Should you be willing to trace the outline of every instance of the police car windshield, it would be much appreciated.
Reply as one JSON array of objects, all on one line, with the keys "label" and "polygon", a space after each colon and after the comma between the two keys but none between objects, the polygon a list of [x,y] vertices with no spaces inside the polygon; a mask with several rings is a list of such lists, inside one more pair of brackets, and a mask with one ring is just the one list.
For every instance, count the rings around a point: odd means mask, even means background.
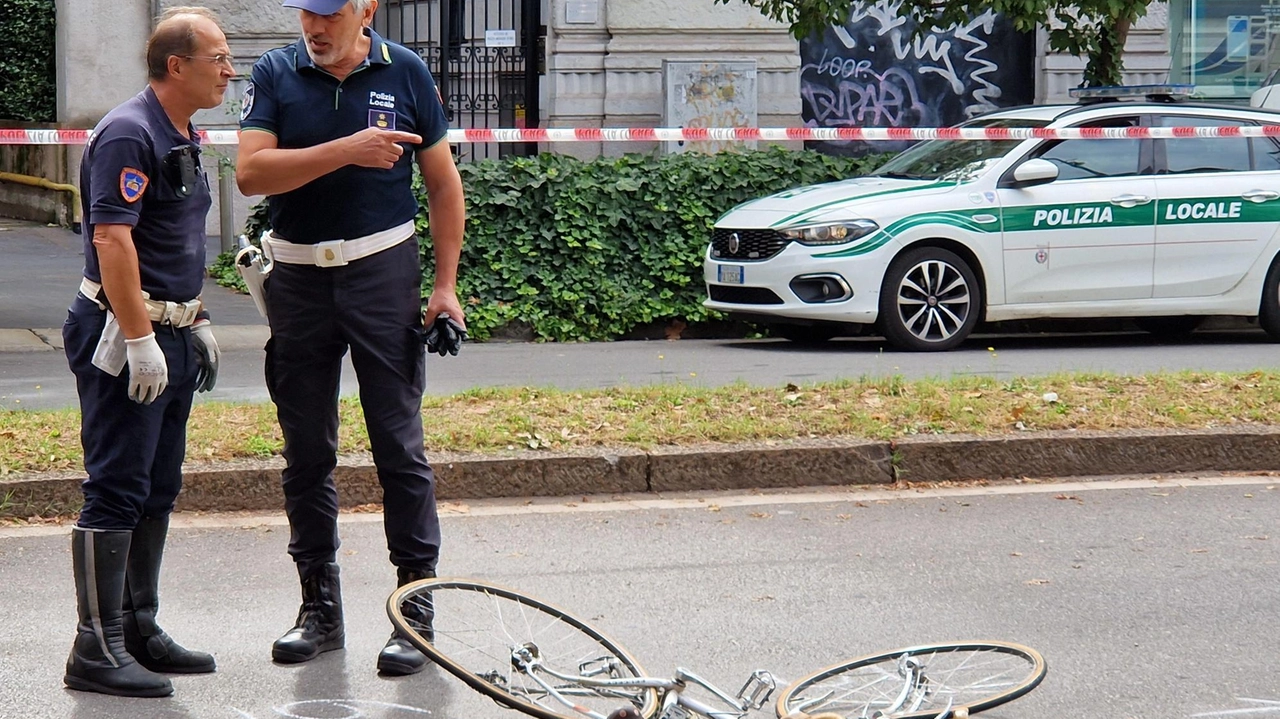
[{"label": "police car windshield", "polygon": [[[930,140],[911,147],[891,159],[871,174],[872,176],[902,179],[963,182],[975,179],[1022,141],[1020,140],[981,140],[971,141],[949,140]],[[1023,118],[995,118],[964,123],[960,127],[973,128],[1030,128],[1047,126],[1045,121]]]}]

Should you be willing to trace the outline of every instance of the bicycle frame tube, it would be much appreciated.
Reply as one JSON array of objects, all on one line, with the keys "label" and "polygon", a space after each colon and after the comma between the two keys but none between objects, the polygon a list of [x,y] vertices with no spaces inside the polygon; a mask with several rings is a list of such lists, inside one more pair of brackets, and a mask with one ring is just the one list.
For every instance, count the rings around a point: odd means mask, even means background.
[{"label": "bicycle frame tube", "polygon": [[591,719],[606,719],[605,716],[586,707],[576,704],[538,675],[543,672],[561,681],[599,688],[635,689],[650,688],[669,690],[675,687],[676,681],[645,677],[598,679],[571,674],[562,674],[546,667],[536,660],[525,662],[522,668],[525,675],[530,677],[554,699],[568,708]]},{"label": "bicycle frame tube", "polygon": [[[653,688],[663,690],[669,690],[675,688],[677,683],[673,680],[669,680],[650,677],[635,677],[600,679],[572,674],[564,674],[551,669],[539,662],[529,665],[530,670],[535,669],[548,674],[562,681],[575,683],[598,688]],[[532,671],[528,672],[532,676]]]},{"label": "bicycle frame tube", "polygon": [[736,698],[731,696],[706,680],[683,668],[676,668],[676,680],[677,684],[693,683],[711,692],[733,709],[729,711],[715,709],[697,700],[679,694],[678,701],[681,706],[713,719],[724,717],[740,718],[746,715],[747,709],[743,702]]},{"label": "bicycle frame tube", "polygon": [[[708,719],[741,719],[748,712],[741,702],[706,680],[684,669],[677,670],[675,679],[671,680],[647,677],[614,678],[602,679],[558,672],[535,660],[525,664],[525,674],[531,678],[553,698],[568,708],[592,719],[606,719],[603,715],[575,703],[538,674],[545,673],[559,681],[597,688],[633,689],[652,688],[665,692],[664,707],[668,704],[672,695],[678,705]],[[684,696],[682,691],[686,683],[693,683],[713,693],[733,709],[719,709],[693,698]]]}]

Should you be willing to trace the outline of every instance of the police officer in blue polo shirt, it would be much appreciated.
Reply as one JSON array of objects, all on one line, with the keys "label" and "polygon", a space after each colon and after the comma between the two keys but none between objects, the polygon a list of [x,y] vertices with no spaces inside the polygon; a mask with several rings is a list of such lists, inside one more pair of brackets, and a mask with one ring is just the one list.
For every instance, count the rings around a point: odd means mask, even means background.
[{"label": "police officer in blue polo shirt", "polygon": [[[283,486],[291,532],[289,548],[301,580],[302,604],[294,627],[272,645],[275,662],[302,662],[345,645],[338,567],[338,499],[333,477],[337,448],[339,380],[343,355],[350,349],[374,460],[383,489],[386,539],[399,584],[435,575],[440,543],[433,474],[424,452],[421,407],[426,366],[420,331],[440,314],[465,322],[455,289],[465,218],[463,188],[446,138],[447,124],[440,96],[425,64],[413,51],[386,41],[370,29],[378,0],[284,0],[283,6],[298,9],[303,37],[297,43],[267,52],[255,65],[244,98],[237,172],[238,187],[247,195],[268,195],[271,230],[264,243],[275,264],[264,289],[271,335],[266,352],[266,378],[284,436]],[[411,186],[413,161],[417,160],[427,190],[436,272],[424,318],[421,306],[421,271],[414,222],[419,207]],[[422,670],[427,658],[394,633],[376,661],[382,674],[403,675]]]},{"label": "police officer in blue polo shirt", "polygon": [[181,486],[186,424],[194,392],[213,388],[220,354],[199,299],[205,272],[206,216],[211,204],[209,188],[199,162],[200,142],[190,117],[198,110],[219,106],[233,73],[227,41],[213,14],[204,8],[180,7],[161,16],[147,47],[149,87],[105,115],[84,151],[80,180],[86,243],[84,277],[63,329],[66,355],[76,378],[82,413],[82,441],[88,478],[83,484],[84,504],[71,536],[79,623],[63,682],[72,689],[128,696],[168,696],[174,689],[163,673],[202,673],[215,671],[214,657],[178,646],[156,623],[160,564],[171,512]]}]

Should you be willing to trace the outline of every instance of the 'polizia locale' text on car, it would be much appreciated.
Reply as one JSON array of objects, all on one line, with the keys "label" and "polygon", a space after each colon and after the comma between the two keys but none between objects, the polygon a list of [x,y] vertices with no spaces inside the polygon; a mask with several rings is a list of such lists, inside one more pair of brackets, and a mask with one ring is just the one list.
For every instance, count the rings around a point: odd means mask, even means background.
[{"label": "'polizia locale' text on car", "polygon": [[998,111],[963,124],[962,128],[1138,128],[1124,139],[1060,139],[930,140],[910,147],[867,176],[787,191],[735,207],[716,222],[704,266],[708,308],[771,325],[778,334],[795,340],[819,340],[871,326],[897,347],[913,350],[947,350],[963,342],[979,322],[1040,318],[1134,318],[1149,331],[1186,332],[1210,315],[1255,317],[1272,338],[1280,339],[1280,145],[1272,136],[1196,136],[1161,139],[1140,128],[1280,126],[1280,112],[1246,107],[1200,105],[1150,97],[1139,101],[1101,101]]}]

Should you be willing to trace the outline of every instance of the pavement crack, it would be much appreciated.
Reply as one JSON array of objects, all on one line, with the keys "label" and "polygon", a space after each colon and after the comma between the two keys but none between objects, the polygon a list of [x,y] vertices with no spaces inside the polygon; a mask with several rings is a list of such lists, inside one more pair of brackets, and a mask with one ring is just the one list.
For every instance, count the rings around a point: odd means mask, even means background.
[{"label": "pavement crack", "polygon": [[51,350],[61,349],[51,341],[48,335],[39,330],[31,329],[30,332]]}]

